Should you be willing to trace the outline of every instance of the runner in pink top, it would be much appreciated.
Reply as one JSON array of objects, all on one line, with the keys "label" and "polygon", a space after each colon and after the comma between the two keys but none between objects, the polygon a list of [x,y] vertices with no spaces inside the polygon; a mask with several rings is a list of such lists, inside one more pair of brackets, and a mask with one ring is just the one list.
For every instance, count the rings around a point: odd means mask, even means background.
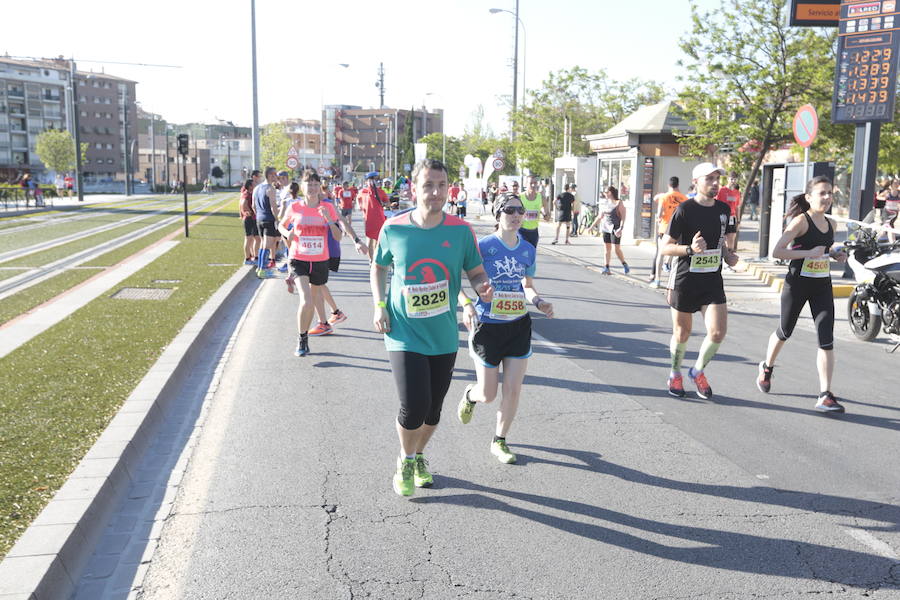
[{"label": "runner in pink top", "polygon": [[292,202],[278,228],[290,244],[291,267],[298,285],[300,300],[297,316],[299,337],[295,356],[305,356],[309,353],[308,338],[310,326],[316,306],[320,308],[319,313],[324,315],[324,299],[321,288],[328,282],[329,266],[328,233],[329,229],[335,240],[340,241],[342,233],[333,204],[319,202],[322,195],[320,178],[315,171],[306,170],[302,178],[304,201]]}]

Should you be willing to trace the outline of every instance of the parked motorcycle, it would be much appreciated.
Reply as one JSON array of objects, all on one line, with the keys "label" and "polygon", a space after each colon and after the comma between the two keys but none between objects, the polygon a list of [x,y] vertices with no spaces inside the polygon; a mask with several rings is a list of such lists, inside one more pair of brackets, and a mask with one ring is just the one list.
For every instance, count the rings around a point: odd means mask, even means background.
[{"label": "parked motorcycle", "polygon": [[[881,329],[888,334],[900,337],[900,253],[894,251],[900,248],[900,241],[886,244],[878,242],[878,233],[868,228],[860,228],[856,233],[855,239],[844,242],[848,253],[848,262],[858,283],[848,299],[848,318],[850,329],[857,338],[864,341],[871,341],[876,337]],[[895,337],[896,344],[891,352],[900,347],[900,340]]]}]

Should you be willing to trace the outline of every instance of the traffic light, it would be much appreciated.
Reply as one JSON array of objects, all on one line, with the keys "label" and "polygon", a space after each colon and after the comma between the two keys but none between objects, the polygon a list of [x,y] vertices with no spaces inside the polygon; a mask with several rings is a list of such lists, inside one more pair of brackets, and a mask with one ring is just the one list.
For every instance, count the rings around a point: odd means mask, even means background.
[{"label": "traffic light", "polygon": [[189,152],[189,138],[188,134],[180,134],[177,136],[178,152],[183,156],[187,156]]}]

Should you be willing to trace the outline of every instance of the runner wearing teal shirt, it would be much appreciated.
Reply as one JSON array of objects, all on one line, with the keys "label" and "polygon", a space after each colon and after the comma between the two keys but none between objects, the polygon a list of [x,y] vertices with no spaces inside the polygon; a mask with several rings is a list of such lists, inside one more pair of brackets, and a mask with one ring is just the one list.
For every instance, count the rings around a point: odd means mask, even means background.
[{"label": "runner wearing teal shirt", "polygon": [[[415,210],[389,220],[381,230],[370,274],[375,311],[373,320],[376,331],[384,333],[401,404],[396,426],[400,441],[401,451],[393,481],[394,492],[404,496],[412,495],[416,487],[428,487],[433,483],[423,452],[439,421],[443,401],[451,382],[459,341],[457,314],[457,298],[461,285],[461,272],[465,271],[471,285],[483,300],[490,303],[493,290],[483,267],[474,232],[464,221],[441,212],[448,193],[447,168],[437,160],[426,160],[416,165],[412,175]],[[390,267],[394,270],[389,294],[384,293]]]}]

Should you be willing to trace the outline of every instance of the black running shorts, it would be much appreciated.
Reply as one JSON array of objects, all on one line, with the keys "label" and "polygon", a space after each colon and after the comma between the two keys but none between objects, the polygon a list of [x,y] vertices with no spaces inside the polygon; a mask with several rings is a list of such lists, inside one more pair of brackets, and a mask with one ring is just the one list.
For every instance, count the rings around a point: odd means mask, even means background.
[{"label": "black running shorts", "polygon": [[532,328],[530,315],[526,315],[514,321],[503,323],[491,323],[477,322],[470,336],[469,342],[470,356],[484,366],[492,368],[498,368],[504,358],[513,358],[524,359],[531,356],[531,332]]},{"label": "black running shorts", "polygon": [[258,221],[257,223],[259,235],[262,236],[266,236],[275,238],[282,236],[278,230],[274,221]]},{"label": "black running shorts", "polygon": [[682,285],[668,291],[668,301],[670,306],[680,312],[691,313],[698,312],[704,306],[715,304],[726,304],[726,299],[723,280],[718,277],[718,281],[714,280],[703,286]]},{"label": "black running shorts", "polygon": [[243,221],[245,237],[253,237],[259,235],[257,223],[256,218],[248,216]]},{"label": "black running shorts", "polygon": [[339,266],[341,261],[341,257],[330,257],[328,263],[328,270],[337,273],[339,270]]},{"label": "black running shorts", "polygon": [[619,245],[621,242],[621,236],[616,236],[610,232],[603,232],[602,235],[604,243],[608,244],[612,244]]},{"label": "black running shorts", "polygon": [[324,285],[328,282],[329,274],[329,260],[311,262],[293,259],[290,262],[292,270],[298,277],[301,276],[309,277],[310,284],[315,285]]}]

